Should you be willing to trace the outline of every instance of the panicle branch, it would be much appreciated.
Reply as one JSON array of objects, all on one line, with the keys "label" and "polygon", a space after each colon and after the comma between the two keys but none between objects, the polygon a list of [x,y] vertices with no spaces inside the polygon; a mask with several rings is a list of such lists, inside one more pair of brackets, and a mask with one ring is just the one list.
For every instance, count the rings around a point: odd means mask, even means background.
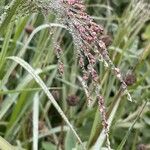
[{"label": "panicle branch", "polygon": [[[99,109],[101,113],[102,119],[103,129],[104,127],[107,141],[107,146],[109,150],[110,148],[109,135],[109,128],[106,117],[106,112],[105,108],[104,99],[102,95],[101,97],[100,91],[97,90],[100,83],[99,76],[96,69],[96,63],[100,60],[102,59],[112,71],[117,78],[118,79],[119,79],[122,85],[122,89],[127,92],[128,96],[130,96],[130,95],[127,90],[127,86],[122,77],[121,73],[119,69],[115,67],[109,56],[107,49],[107,43],[106,43],[102,40],[102,36],[105,35],[104,30],[102,26],[95,23],[93,19],[87,14],[85,10],[86,10],[85,6],[82,0],[51,0],[50,2],[42,6],[45,13],[49,10],[50,10],[55,13],[58,18],[59,21],[66,26],[68,30],[71,34],[76,48],[76,56],[79,61],[79,64],[82,70],[82,79],[83,84],[86,89],[86,93],[88,100],[88,104],[90,104],[90,99],[91,101],[90,94],[91,96],[90,91],[88,87],[88,83],[87,80],[88,82],[91,76],[92,79],[93,89],[95,89],[95,93],[97,97]],[[60,48],[60,47],[57,46],[56,50],[58,60],[59,59],[62,52]],[[63,71],[63,65],[61,61],[57,61],[59,62],[59,71],[62,75]],[[89,65],[85,65],[85,60],[87,60]]]}]

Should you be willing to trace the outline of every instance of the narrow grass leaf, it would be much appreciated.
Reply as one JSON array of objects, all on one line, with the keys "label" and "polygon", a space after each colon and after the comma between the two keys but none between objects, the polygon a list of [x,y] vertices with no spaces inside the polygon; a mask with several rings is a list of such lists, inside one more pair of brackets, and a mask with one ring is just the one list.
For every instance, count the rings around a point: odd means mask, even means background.
[{"label": "narrow grass leaf", "polygon": [[139,113],[131,126],[128,130],[125,136],[120,144],[117,149],[118,150],[122,150],[124,145],[126,142],[134,126],[139,118],[145,107],[147,103],[146,101]]},{"label": "narrow grass leaf", "polygon": [[0,136],[0,149],[3,150],[14,150],[16,149],[3,138]]},{"label": "narrow grass leaf", "polygon": [[38,150],[38,130],[39,116],[39,97],[37,92],[34,97],[33,104],[33,150]]}]

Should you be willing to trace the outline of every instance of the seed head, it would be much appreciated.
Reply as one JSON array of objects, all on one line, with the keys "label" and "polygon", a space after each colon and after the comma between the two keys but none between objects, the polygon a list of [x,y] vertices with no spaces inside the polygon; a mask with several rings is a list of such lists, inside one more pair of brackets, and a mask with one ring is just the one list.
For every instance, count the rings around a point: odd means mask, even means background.
[{"label": "seed head", "polygon": [[124,79],[125,83],[129,86],[133,85],[136,81],[136,77],[134,73],[130,72],[131,73],[127,73]]},{"label": "seed head", "polygon": [[79,97],[78,97],[75,95],[70,95],[69,97],[68,95],[67,102],[69,106],[76,106],[79,102]]},{"label": "seed head", "polygon": [[25,27],[25,31],[27,34],[31,34],[34,29],[35,28],[31,25],[28,25]]}]

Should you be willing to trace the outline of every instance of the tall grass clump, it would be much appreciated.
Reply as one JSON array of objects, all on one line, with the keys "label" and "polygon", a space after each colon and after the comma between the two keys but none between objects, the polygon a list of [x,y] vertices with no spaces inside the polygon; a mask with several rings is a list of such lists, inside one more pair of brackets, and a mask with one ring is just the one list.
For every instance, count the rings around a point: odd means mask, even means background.
[{"label": "tall grass clump", "polygon": [[120,1],[106,1],[100,0],[100,2],[76,0],[37,0],[30,1],[16,0],[8,1],[2,0],[0,10],[1,14],[0,19],[0,121],[0,149],[4,150],[13,149],[35,149],[53,150],[89,149],[93,150],[106,149],[130,149],[132,150],[144,148],[149,148],[149,136],[147,133],[149,130],[149,87],[150,81],[149,77],[150,69],[149,65],[150,41],[149,30],[150,26],[149,22],[150,18],[150,6],[149,2],[144,0]]}]

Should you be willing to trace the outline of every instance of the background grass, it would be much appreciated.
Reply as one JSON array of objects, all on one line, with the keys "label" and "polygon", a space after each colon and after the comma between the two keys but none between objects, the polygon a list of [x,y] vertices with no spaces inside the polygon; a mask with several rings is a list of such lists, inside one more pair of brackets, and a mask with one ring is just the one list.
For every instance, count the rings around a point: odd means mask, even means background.
[{"label": "background grass", "polygon": [[[83,149],[76,138],[53,105],[42,89],[36,82],[35,78],[32,78],[27,67],[27,71],[20,65],[16,63],[18,57],[28,63],[30,67],[34,68],[35,72],[42,79],[49,90],[70,122],[87,149],[100,149],[105,148],[105,135],[102,128],[100,115],[98,109],[97,103],[94,94],[93,97],[94,102],[91,108],[87,108],[87,99],[80,81],[81,71],[78,65],[76,58],[71,36],[66,30],[60,27],[46,28],[42,28],[43,24],[52,23],[57,23],[57,18],[50,13],[47,17],[42,15],[42,13],[22,1],[16,0],[10,1],[0,0],[0,7],[1,16],[0,25],[0,137],[0,149],[6,150],[14,148],[24,149],[28,150],[33,149],[52,150],[61,149],[59,150]],[[120,84],[109,69],[105,68],[102,61],[97,65],[97,69],[101,78],[101,91],[104,95],[107,111],[107,115],[110,126],[110,140],[112,149],[123,149],[127,150],[146,149],[150,149],[150,105],[149,101],[150,97],[150,28],[149,18],[150,19],[149,9],[150,1],[145,6],[144,1],[116,0],[109,1],[99,0],[86,0],[85,3],[89,14],[94,18],[96,22],[103,25],[112,42],[108,49],[111,58],[116,66],[120,68],[124,77],[126,73],[131,73],[136,79],[135,83],[128,87],[128,89],[132,96],[134,102],[129,102],[127,96],[122,94],[119,90]],[[60,77],[57,70],[57,60],[54,51],[54,43],[61,40],[61,46],[64,51],[62,58],[65,68],[63,76]],[[78,103],[74,106],[70,106],[68,103],[70,96],[76,96],[76,100],[79,99]],[[14,61],[6,59],[12,55]],[[31,35],[32,28],[34,30]]]}]

